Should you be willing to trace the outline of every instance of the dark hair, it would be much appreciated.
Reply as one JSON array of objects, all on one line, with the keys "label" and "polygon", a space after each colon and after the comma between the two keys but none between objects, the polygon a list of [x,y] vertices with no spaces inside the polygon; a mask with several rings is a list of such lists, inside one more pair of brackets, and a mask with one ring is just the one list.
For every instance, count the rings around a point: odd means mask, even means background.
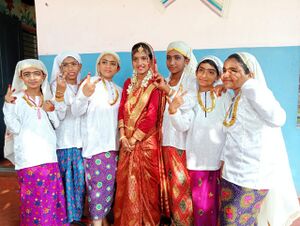
[{"label": "dark hair", "polygon": [[207,59],[206,59],[202,61],[198,64],[196,71],[197,72],[199,68],[202,63],[207,63],[213,67],[215,68],[213,69],[215,69],[217,73],[217,77],[220,77],[220,73],[218,68],[216,64],[213,60]]},{"label": "dark hair", "polygon": [[131,53],[131,55],[133,59],[133,55],[137,52],[138,52],[139,47],[141,47],[145,50],[143,50],[149,57],[151,61],[153,58],[152,52],[149,45],[143,42],[138,42],[140,43],[136,43],[132,48]]},{"label": "dark hair", "polygon": [[233,59],[237,60],[239,64],[240,64],[243,69],[245,73],[245,74],[249,74],[250,72],[249,68],[248,67],[244,62],[240,56],[241,55],[239,55],[235,53],[235,54],[230,55],[227,59]]}]

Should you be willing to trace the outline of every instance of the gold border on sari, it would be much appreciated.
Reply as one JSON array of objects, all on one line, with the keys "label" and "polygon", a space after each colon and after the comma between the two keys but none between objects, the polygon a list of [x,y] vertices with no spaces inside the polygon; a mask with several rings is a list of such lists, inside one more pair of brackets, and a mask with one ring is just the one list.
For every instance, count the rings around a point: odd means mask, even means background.
[{"label": "gold border on sari", "polygon": [[133,136],[136,140],[140,141],[143,140],[143,139],[146,135],[146,133],[145,133],[139,129],[138,129],[134,132]]},{"label": "gold border on sari", "polygon": [[[129,117],[125,132],[127,137],[131,137],[135,129],[136,122],[137,122],[147,104],[151,94],[154,89],[156,88],[155,85],[151,84],[150,84],[142,94],[139,99],[138,102],[134,108],[129,116]],[[130,97],[126,100],[129,101],[130,101]]]}]

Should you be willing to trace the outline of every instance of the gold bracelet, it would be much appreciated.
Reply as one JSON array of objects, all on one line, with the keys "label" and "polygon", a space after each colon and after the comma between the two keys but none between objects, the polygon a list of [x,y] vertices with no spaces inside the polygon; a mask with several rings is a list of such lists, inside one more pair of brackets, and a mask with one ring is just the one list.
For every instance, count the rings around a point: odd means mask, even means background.
[{"label": "gold bracelet", "polygon": [[56,93],[59,94],[63,94],[65,93],[58,90],[56,90]]},{"label": "gold bracelet", "polygon": [[58,102],[60,102],[64,101],[64,96],[61,97],[55,96],[55,100]]}]

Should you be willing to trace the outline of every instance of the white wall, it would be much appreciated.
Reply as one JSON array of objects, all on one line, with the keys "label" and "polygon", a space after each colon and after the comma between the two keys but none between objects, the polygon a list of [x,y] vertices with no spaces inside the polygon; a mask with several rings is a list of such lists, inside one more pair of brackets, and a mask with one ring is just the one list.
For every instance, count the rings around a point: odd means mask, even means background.
[{"label": "white wall", "polygon": [[109,49],[117,51],[129,51],[132,45],[139,41],[148,41],[155,50],[165,50],[169,42],[175,40],[183,40],[190,44],[194,49],[272,46],[295,46],[300,44],[300,0],[230,0],[226,17],[219,17],[199,0],[177,0],[165,10],[161,5],[160,0],[53,0],[36,0],[36,7],[38,42],[39,55],[55,54],[67,50],[73,50],[82,53],[94,53]]}]

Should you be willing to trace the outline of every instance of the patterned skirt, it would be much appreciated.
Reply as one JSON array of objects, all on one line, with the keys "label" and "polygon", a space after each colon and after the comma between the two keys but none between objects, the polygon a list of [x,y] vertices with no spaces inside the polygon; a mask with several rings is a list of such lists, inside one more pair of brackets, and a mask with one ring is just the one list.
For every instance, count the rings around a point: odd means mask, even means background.
[{"label": "patterned skirt", "polygon": [[212,171],[207,171],[189,170],[189,174],[191,179],[191,184],[193,204],[194,220],[194,226],[216,226],[218,222],[220,188],[220,170]]},{"label": "patterned skirt", "polygon": [[80,221],[83,213],[84,202],[85,194],[85,183],[84,170],[83,159],[81,153],[81,149],[75,148],[70,148],[68,149],[61,149],[57,150],[57,154],[59,167],[65,190],[66,198],[67,210],[67,214],[68,222],[76,221]]},{"label": "patterned skirt", "polygon": [[89,159],[84,158],[84,162],[86,177],[86,181],[88,200],[90,216],[91,216],[92,220],[99,220],[103,218],[108,214],[110,210],[112,205],[115,188],[115,176],[117,167],[118,155],[118,151],[110,151],[102,153],[93,156]]},{"label": "patterned skirt", "polygon": [[221,200],[220,221],[220,225],[224,226],[228,225],[241,226],[246,226],[244,225],[251,226],[257,224],[257,217],[259,213],[261,205],[269,190],[258,190],[246,188],[239,186],[225,180],[226,179],[221,179]]},{"label": "patterned skirt", "polygon": [[193,226],[193,215],[192,198],[190,184],[190,179],[188,171],[186,167],[186,151],[167,146],[162,148],[167,180],[168,194],[171,216],[174,225],[179,226]]},{"label": "patterned skirt", "polygon": [[64,190],[60,174],[59,168],[57,163],[50,163],[18,170],[17,169],[18,182],[20,186],[21,206],[20,215],[20,225],[24,226],[39,225],[43,225],[60,226],[67,222],[66,215],[66,207],[64,194]]}]

